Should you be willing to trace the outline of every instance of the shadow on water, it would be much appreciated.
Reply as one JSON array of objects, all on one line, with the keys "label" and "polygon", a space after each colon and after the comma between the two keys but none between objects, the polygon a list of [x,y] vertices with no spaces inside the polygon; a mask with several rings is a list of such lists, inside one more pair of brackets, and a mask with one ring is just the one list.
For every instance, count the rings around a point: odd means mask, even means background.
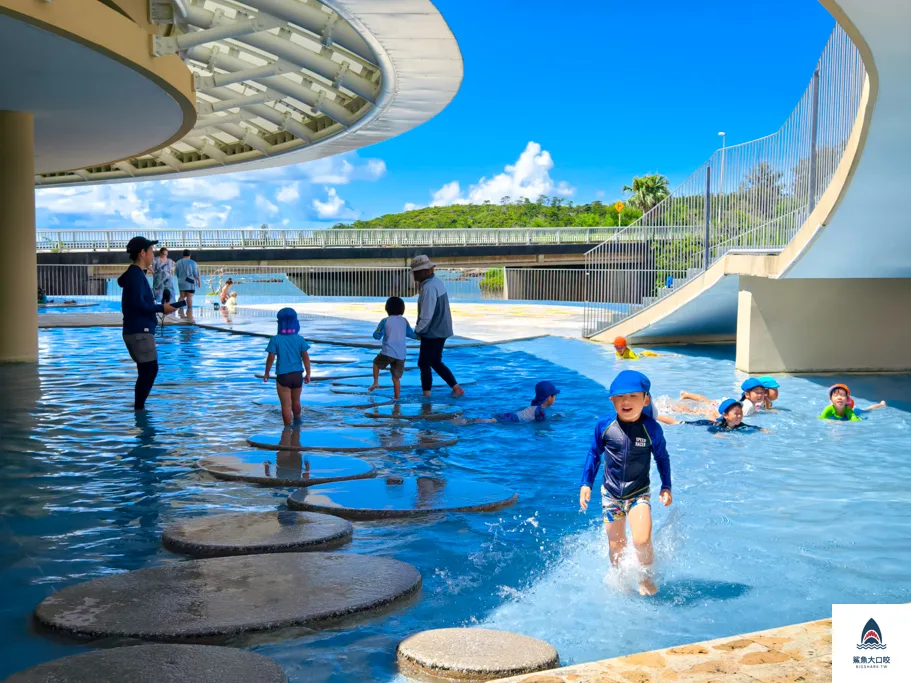
[{"label": "shadow on water", "polygon": [[745,595],[751,590],[750,586],[741,583],[695,579],[680,579],[666,582],[661,585],[659,593],[646,599],[661,604],[680,607],[700,605],[708,601],[720,601],[736,599]]}]

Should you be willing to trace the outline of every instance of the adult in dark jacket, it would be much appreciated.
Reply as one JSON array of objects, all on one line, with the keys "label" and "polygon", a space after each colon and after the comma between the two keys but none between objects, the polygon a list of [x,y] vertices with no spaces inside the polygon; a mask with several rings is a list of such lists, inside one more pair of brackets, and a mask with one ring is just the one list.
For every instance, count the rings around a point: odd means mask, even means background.
[{"label": "adult in dark jacket", "polygon": [[145,271],[149,269],[154,259],[153,247],[157,242],[138,236],[131,239],[126,248],[132,263],[117,280],[122,290],[123,338],[132,359],[137,365],[138,376],[135,386],[134,410],[139,411],[145,409],[145,402],[151,390],[158,372],[158,364],[155,334],[157,323],[157,313],[170,313],[177,310],[168,303],[156,304],[152,291],[147,279]]}]

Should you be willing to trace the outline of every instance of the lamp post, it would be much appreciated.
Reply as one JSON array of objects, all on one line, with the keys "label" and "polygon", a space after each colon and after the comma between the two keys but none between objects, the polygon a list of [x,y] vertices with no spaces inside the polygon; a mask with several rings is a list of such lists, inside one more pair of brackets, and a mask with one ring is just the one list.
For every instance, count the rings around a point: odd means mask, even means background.
[{"label": "lamp post", "polygon": [[723,186],[724,178],[725,153],[726,143],[726,132],[721,131],[717,134],[722,138],[721,157],[721,166],[720,171],[719,186],[720,194],[723,194],[724,190]]}]

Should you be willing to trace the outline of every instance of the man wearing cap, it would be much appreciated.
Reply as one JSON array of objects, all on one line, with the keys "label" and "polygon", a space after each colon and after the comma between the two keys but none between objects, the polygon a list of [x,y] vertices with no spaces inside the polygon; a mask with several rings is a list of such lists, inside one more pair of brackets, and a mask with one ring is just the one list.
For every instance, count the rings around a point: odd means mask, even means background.
[{"label": "man wearing cap", "polygon": [[435,264],[424,254],[411,259],[411,268],[414,279],[420,290],[418,301],[418,319],[414,330],[420,341],[420,349],[418,362],[424,396],[431,396],[433,370],[452,388],[452,395],[455,399],[464,395],[464,390],[460,387],[452,373],[442,360],[443,349],[447,338],[453,336],[452,322],[447,291],[442,282],[434,276]]},{"label": "man wearing cap", "polygon": [[134,410],[139,411],[145,409],[145,402],[151,390],[158,372],[157,348],[154,334],[157,326],[157,313],[171,313],[177,309],[168,303],[156,304],[153,294],[145,273],[151,267],[154,257],[153,246],[158,243],[137,235],[128,242],[127,250],[132,263],[118,279],[118,283],[122,291],[123,338],[132,359],[137,365],[138,376],[135,387]]}]

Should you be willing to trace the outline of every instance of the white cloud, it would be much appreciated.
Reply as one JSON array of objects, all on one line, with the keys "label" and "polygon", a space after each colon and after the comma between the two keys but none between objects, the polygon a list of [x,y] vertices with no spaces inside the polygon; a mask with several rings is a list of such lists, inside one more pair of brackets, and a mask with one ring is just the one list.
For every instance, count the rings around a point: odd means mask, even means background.
[{"label": "white cloud", "polygon": [[210,203],[194,202],[185,215],[186,225],[191,228],[217,228],[224,225],[231,211],[231,205],[223,205],[217,206]]},{"label": "white cloud", "polygon": [[296,168],[303,177],[311,182],[326,185],[333,185],[346,184],[355,180],[376,181],[386,174],[386,166],[384,161],[380,159],[368,159],[364,164],[358,164],[356,155],[352,156],[354,163],[353,163],[344,155],[312,161],[300,165]]},{"label": "white cloud", "polygon": [[497,203],[504,197],[509,197],[514,200],[524,198],[534,201],[541,195],[554,195],[571,196],[576,190],[564,181],[556,181],[549,175],[554,163],[549,152],[541,148],[540,144],[530,141],[514,165],[505,165],[504,172],[489,178],[483,177],[464,194],[458,181],[453,181],[444,185],[432,194],[431,206],[442,206],[456,204],[480,204],[486,201]]},{"label": "white cloud", "polygon": [[287,203],[296,202],[299,198],[298,182],[294,182],[287,185],[283,185],[276,193],[275,197],[278,202]]},{"label": "white cloud", "polygon": [[164,182],[172,195],[179,197],[189,197],[196,201],[202,200],[219,201],[224,201],[236,198],[240,195],[241,190],[240,183],[231,176],[215,177],[200,178],[180,178]]},{"label": "white cloud", "polygon": [[406,212],[418,209],[423,207],[411,202],[407,202],[402,209]]},{"label": "white cloud", "polygon": [[595,196],[598,198],[603,198],[605,195],[605,191],[603,190],[598,190],[595,192]]},{"label": "white cloud", "polygon": [[[45,188],[36,190],[36,209],[45,210],[53,214],[118,217],[120,223],[124,220],[131,221],[133,225],[150,228],[166,227],[166,220],[160,217],[156,218],[149,216],[150,202],[139,197],[136,183],[124,183],[111,185],[98,185],[83,187]],[[52,215],[51,222],[58,222]]]},{"label": "white cloud", "polygon": [[255,198],[255,207],[260,211],[272,215],[279,213],[279,208],[274,204],[268,200],[265,196],[258,194]]},{"label": "white cloud", "polygon": [[336,218],[356,218],[358,214],[349,208],[345,208],[345,201],[339,197],[335,188],[328,186],[324,188],[327,193],[327,200],[324,202],[317,199],[313,199],[312,204],[318,215],[321,219]]}]

